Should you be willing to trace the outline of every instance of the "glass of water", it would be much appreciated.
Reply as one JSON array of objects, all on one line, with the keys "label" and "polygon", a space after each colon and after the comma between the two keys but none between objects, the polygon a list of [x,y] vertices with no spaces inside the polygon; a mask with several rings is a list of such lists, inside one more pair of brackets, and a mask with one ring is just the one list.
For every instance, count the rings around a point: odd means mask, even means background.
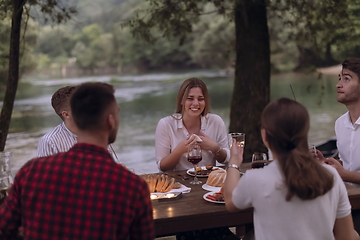
[{"label": "glass of water", "polygon": [[228,142],[231,149],[232,145],[232,140],[235,139],[237,143],[240,147],[244,148],[245,142],[245,133],[229,133],[228,136]]},{"label": "glass of water", "polygon": [[4,176],[0,177],[0,205],[1,205],[3,201],[4,201],[8,194],[9,190],[11,186],[10,176]]}]

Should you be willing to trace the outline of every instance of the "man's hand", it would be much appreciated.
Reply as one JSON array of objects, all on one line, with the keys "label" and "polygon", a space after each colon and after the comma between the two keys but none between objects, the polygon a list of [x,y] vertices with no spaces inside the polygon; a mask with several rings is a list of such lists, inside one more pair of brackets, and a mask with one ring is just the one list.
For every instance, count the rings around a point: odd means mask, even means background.
[{"label": "man's hand", "polygon": [[325,161],[326,159],[322,153],[322,152],[317,149],[310,148],[312,149],[309,149],[311,155],[315,157],[315,158],[320,160],[321,161]]},{"label": "man's hand", "polygon": [[339,161],[333,158],[327,158],[324,160],[324,164],[325,163],[334,167],[338,172],[340,176],[344,179],[345,174],[346,176],[347,170],[345,170]]}]

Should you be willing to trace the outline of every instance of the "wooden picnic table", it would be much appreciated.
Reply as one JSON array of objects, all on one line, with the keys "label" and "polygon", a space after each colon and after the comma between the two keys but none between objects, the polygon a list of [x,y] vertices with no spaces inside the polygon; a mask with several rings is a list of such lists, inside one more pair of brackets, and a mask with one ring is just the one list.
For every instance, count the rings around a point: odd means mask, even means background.
[{"label": "wooden picnic table", "polygon": [[233,213],[228,212],[225,207],[225,204],[212,203],[204,200],[202,196],[209,191],[202,189],[202,185],[206,183],[207,178],[198,178],[204,183],[197,185],[191,185],[190,181],[194,178],[189,175],[187,180],[183,180],[179,175],[186,175],[186,170],[182,171],[178,171],[168,172],[167,174],[174,177],[179,182],[186,186],[191,188],[190,193],[184,193],[181,198],[176,200],[162,201],[153,200],[153,214],[155,225],[156,237],[171,235],[181,232],[202,229],[221,227],[237,227],[244,226],[253,222],[253,212],[252,208],[246,209],[239,212]]},{"label": "wooden picnic table", "polygon": [[[253,209],[251,208],[234,213],[228,212],[224,204],[211,203],[203,199],[203,195],[209,191],[207,191],[202,189],[202,184],[196,185],[191,185],[189,182],[194,178],[190,176],[187,180],[183,180],[179,175],[186,175],[186,170],[180,171],[168,172],[167,174],[174,177],[179,182],[186,186],[191,188],[190,193],[184,193],[180,199],[160,202],[156,200],[153,200],[153,214],[155,225],[155,231],[157,237],[172,235],[180,232],[219,227],[236,227],[238,237],[244,235],[247,226],[253,223]],[[360,209],[360,188],[356,187],[353,185],[346,183],[348,194],[352,209]],[[249,164],[245,163],[240,168],[245,170],[249,168]],[[205,185],[207,178],[199,178]]]}]

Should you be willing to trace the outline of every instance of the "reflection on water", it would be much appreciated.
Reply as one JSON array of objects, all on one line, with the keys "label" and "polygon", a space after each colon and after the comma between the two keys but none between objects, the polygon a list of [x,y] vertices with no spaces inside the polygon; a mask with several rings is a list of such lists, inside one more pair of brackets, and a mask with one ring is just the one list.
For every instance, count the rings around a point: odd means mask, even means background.
[{"label": "reflection on water", "polygon": [[[13,171],[15,172],[27,161],[35,156],[38,141],[40,137],[61,122],[60,118],[55,114],[50,104],[51,95],[59,88],[68,85],[73,85],[88,81],[101,81],[113,84],[116,89],[115,95],[121,109],[121,120],[117,139],[113,146],[120,160],[139,174],[158,171],[155,161],[154,138],[155,129],[159,119],[173,113],[175,109],[175,102],[177,91],[183,80],[190,77],[200,77],[205,81],[209,89],[212,107],[212,112],[221,115],[228,127],[230,111],[229,107],[233,84],[233,78],[214,71],[198,71],[178,74],[163,73],[132,76],[94,76],[85,78],[38,80],[34,81],[24,89],[19,88],[16,100],[9,134],[5,150],[13,152]],[[284,74],[273,76],[271,86],[271,98],[287,97],[294,98],[308,108],[311,119],[311,127],[308,140],[313,143],[323,142],[334,135],[334,121],[347,110],[344,106],[336,102],[336,92],[335,85],[337,80],[336,76],[325,77],[318,81],[314,75]]]}]

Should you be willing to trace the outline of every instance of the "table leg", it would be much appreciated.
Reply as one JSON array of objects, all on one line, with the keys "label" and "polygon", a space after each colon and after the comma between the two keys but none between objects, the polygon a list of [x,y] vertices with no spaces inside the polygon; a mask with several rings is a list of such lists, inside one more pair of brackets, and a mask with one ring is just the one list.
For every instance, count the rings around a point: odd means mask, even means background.
[{"label": "table leg", "polygon": [[236,236],[240,238],[241,239],[242,239],[247,235],[245,234],[249,233],[254,227],[252,223],[250,224],[248,224],[235,226],[236,230]]}]

